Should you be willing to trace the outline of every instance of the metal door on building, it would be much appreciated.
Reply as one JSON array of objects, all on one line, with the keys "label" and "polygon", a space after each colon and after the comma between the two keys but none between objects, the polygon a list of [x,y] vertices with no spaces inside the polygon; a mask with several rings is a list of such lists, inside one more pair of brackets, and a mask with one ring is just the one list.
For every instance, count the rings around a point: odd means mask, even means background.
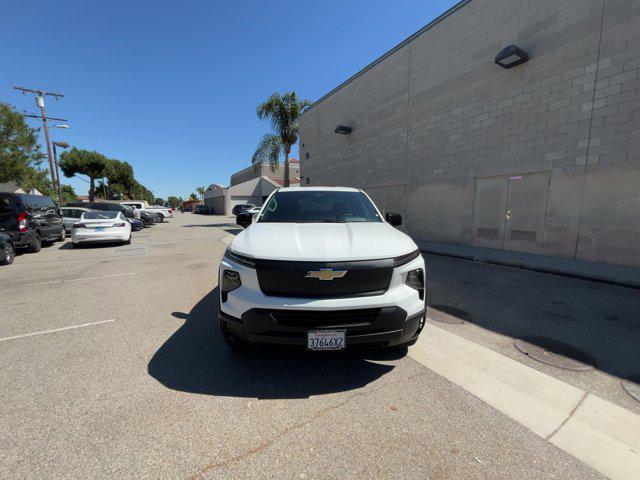
[{"label": "metal door on building", "polygon": [[473,244],[481,246],[534,253],[542,252],[549,180],[549,174],[541,173],[483,178],[477,178],[474,203]]}]

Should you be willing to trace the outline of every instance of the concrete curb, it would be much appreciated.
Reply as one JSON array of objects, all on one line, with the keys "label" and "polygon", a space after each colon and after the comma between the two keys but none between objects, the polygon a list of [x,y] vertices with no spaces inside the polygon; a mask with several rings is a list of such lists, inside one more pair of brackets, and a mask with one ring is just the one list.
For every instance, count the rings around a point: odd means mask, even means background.
[{"label": "concrete curb", "polygon": [[428,322],[419,340],[408,352],[413,359],[500,411],[558,447],[614,480],[626,480],[634,477],[640,470],[640,416],[590,393],[566,383],[514,360],[447,331]]}]

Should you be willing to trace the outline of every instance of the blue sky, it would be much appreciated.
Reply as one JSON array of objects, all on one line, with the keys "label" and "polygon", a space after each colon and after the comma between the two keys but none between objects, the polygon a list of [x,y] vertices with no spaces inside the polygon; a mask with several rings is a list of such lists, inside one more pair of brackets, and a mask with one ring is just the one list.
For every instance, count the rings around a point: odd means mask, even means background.
[{"label": "blue sky", "polygon": [[[302,97],[315,100],[458,2],[451,0],[398,0],[237,2],[197,0],[180,2],[120,0],[89,2],[85,0],[2,2],[2,67],[0,71],[0,100],[35,114],[34,96],[23,96],[12,89],[14,84],[64,93],[64,100],[47,99],[47,115],[69,119],[70,130],[53,130],[53,138],[132,163],[137,178],[158,196],[187,195],[197,187],[213,183],[228,184],[230,174],[250,164],[251,153],[268,126],[256,118],[255,107],[275,91],[295,90]],[[68,180],[80,194],[86,194],[87,184],[77,179]]]}]

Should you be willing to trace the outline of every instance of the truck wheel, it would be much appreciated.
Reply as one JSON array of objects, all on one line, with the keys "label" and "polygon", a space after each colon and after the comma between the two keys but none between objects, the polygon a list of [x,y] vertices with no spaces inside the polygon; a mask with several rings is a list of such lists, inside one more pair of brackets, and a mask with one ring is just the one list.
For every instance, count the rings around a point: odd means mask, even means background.
[{"label": "truck wheel", "polygon": [[33,238],[28,250],[31,253],[38,253],[41,249],[42,245],[42,241],[39,233],[36,233]]},{"label": "truck wheel", "polygon": [[11,243],[6,243],[2,252],[2,256],[0,258],[0,265],[9,265],[13,263],[15,256],[15,252]]}]

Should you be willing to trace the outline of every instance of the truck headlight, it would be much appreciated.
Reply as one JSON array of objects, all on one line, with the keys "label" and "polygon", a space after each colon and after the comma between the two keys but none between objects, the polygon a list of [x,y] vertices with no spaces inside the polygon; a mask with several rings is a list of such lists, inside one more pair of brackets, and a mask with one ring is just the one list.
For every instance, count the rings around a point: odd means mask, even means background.
[{"label": "truck headlight", "polygon": [[413,288],[419,292],[419,297],[421,300],[424,299],[424,273],[423,269],[416,269],[408,272],[406,279],[406,283],[409,287]]},{"label": "truck headlight", "polygon": [[236,289],[241,286],[241,280],[240,275],[238,272],[231,270],[224,270],[222,275],[221,290],[221,296],[223,302],[227,300],[227,293]]}]

